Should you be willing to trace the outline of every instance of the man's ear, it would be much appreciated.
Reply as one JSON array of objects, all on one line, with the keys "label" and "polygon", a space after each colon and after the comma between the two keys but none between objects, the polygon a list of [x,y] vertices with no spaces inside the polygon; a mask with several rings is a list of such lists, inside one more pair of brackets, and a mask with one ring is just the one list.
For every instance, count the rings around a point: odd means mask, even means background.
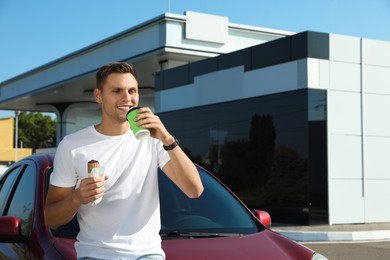
[{"label": "man's ear", "polygon": [[95,101],[99,104],[103,103],[102,102],[101,90],[97,88],[95,88],[94,91],[94,95]]}]

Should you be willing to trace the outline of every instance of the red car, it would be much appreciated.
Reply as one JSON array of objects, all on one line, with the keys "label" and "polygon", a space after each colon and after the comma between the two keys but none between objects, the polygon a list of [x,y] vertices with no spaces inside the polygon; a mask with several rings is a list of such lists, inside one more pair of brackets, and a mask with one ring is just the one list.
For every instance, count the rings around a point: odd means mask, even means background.
[{"label": "red car", "polygon": [[[159,188],[161,204],[161,214],[162,228],[160,234],[162,238],[162,245],[168,260],[231,259],[326,259],[326,258],[299,244],[270,230],[271,219],[267,213],[263,211],[250,212],[246,206],[225,186],[204,169],[198,167],[204,186],[204,192],[199,199],[188,199],[163,173],[159,172]],[[44,209],[46,194],[52,169],[53,155],[38,154],[27,157],[12,165],[2,177],[0,181],[0,259],[76,259],[74,244],[76,235],[79,229],[76,219],[56,230],[51,230],[44,225]]]}]

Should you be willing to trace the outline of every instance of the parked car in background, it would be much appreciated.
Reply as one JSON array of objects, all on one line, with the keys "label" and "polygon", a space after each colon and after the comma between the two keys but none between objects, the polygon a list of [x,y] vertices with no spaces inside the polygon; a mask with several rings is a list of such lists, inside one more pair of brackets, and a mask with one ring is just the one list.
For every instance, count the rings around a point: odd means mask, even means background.
[{"label": "parked car in background", "polygon": [[[197,167],[204,185],[204,192],[199,199],[188,199],[160,170],[159,175],[159,188],[161,204],[161,212],[162,228],[160,233],[162,238],[162,245],[168,260],[231,259],[327,259],[322,256],[303,246],[269,229],[271,222],[270,216],[266,212],[257,210],[252,212],[226,187],[211,174],[202,168]],[[45,154],[37,154],[25,158],[9,167],[0,180],[0,259],[77,259],[74,247],[75,238],[79,229],[76,218],[71,222],[53,231],[46,227],[44,221],[44,208],[46,195],[52,170],[53,155]]]}]

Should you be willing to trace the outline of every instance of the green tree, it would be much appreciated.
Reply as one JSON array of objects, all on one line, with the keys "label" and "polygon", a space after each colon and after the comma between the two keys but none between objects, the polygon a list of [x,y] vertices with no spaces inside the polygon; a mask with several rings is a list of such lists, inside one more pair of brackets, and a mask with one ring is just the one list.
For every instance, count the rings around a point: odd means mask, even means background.
[{"label": "green tree", "polygon": [[269,173],[274,163],[275,144],[276,136],[276,131],[274,125],[272,116],[268,115],[260,115],[255,114],[252,118],[250,128],[249,142],[250,144],[250,152],[248,155],[249,164],[252,166],[249,172],[251,176],[252,182],[251,180],[252,185],[264,185],[264,180],[268,179]]},{"label": "green tree", "polygon": [[56,143],[56,121],[48,115],[43,115],[42,113],[32,112],[20,112],[18,119],[18,140],[22,142],[24,147],[32,148],[34,153],[37,148],[45,148],[54,147]]}]

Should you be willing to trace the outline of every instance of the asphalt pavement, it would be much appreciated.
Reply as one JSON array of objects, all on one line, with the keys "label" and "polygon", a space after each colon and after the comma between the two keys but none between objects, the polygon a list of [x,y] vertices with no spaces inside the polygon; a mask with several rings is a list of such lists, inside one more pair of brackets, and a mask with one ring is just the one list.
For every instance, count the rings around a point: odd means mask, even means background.
[{"label": "asphalt pavement", "polygon": [[381,240],[390,240],[390,223],[379,223],[357,224],[319,225],[307,226],[291,225],[287,225],[276,223],[272,225],[271,230],[272,230],[298,242],[332,241],[358,241]]}]

